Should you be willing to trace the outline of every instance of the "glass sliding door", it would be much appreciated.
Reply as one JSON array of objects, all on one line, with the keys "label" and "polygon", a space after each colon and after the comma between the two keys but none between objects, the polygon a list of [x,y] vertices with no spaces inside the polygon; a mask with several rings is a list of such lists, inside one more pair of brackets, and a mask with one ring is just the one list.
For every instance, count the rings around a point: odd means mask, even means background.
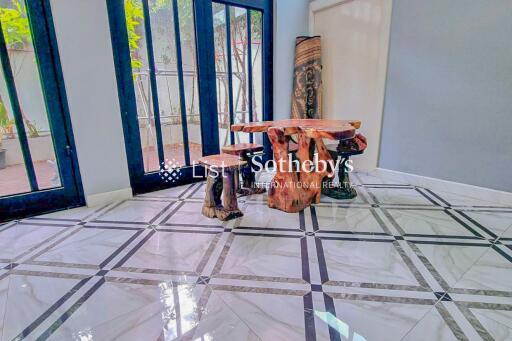
[{"label": "glass sliding door", "polygon": [[[137,194],[197,180],[205,173],[202,167],[195,167],[200,156],[218,153],[222,146],[236,142],[253,141],[254,137],[230,134],[229,129],[232,123],[263,119],[263,103],[272,99],[264,96],[262,37],[264,12],[271,19],[270,0],[244,0],[241,7],[205,0],[116,0],[107,3],[108,7],[123,119],[132,186]],[[256,8],[248,7],[254,1]],[[271,110],[267,110],[267,117],[271,116]],[[270,39],[266,43],[270,46]]]},{"label": "glass sliding door", "polygon": [[[244,123],[262,120],[263,87],[262,80],[262,23],[262,11],[214,2],[213,7],[216,79],[217,79],[217,99],[219,118],[219,140],[221,148],[228,144],[255,142],[253,134],[236,134],[230,131],[230,126],[234,123]],[[262,135],[256,137],[257,143],[262,143]]]},{"label": "glass sliding door", "polygon": [[82,204],[78,180],[78,174],[73,149],[69,120],[63,110],[66,106],[64,94],[59,87],[60,71],[55,63],[56,45],[48,21],[49,6],[42,1],[0,0],[0,181],[0,221],[19,216]]}]

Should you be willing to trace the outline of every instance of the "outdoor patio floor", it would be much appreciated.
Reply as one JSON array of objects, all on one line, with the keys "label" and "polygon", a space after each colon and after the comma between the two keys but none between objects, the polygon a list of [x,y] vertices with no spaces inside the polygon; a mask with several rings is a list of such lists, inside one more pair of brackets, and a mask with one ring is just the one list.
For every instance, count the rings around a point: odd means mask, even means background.
[{"label": "outdoor patio floor", "polygon": [[510,340],[512,336],[512,207],[409,185],[405,182],[360,173],[353,176],[359,196],[351,201],[338,201],[323,197],[321,203],[294,215],[267,208],[265,194],[240,199],[243,217],[226,223],[200,215],[204,192],[204,182],[152,193],[97,208],[79,208],[0,225],[0,340],[10,340],[14,338],[64,340],[256,340]]},{"label": "outdoor patio floor", "polygon": [[[20,194],[30,192],[30,185],[26,173],[25,166],[21,164],[12,165],[0,170],[0,197],[9,195]],[[47,161],[36,161],[34,166],[38,183],[40,189],[46,189],[56,187],[51,183],[55,173],[54,169],[49,165]],[[179,165],[185,165],[184,148],[183,144],[175,144],[171,145],[166,145],[164,149],[164,154],[167,160],[174,162]],[[145,164],[146,170],[159,170],[160,167],[157,153],[155,147],[147,147],[144,151]],[[191,163],[198,160],[202,155],[202,145],[195,143],[189,143],[189,150]]]}]

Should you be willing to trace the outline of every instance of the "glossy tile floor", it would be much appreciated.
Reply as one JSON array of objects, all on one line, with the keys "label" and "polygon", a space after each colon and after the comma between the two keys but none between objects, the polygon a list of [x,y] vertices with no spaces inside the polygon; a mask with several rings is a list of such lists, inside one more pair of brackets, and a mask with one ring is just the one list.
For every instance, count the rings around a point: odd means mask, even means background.
[{"label": "glossy tile floor", "polygon": [[322,203],[299,214],[288,214],[267,208],[264,194],[241,200],[244,217],[226,224],[200,216],[204,185],[198,184],[152,193],[97,209],[82,208],[0,225],[0,334],[2,340],[200,340],[476,340],[512,340],[512,208],[475,199],[438,192],[364,174],[352,177],[357,186],[359,198],[344,202],[323,198]]}]

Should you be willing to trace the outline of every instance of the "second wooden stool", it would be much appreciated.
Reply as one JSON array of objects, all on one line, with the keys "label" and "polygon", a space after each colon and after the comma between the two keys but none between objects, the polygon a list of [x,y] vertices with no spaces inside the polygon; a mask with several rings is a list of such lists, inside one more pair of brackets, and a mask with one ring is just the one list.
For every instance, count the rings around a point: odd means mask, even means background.
[{"label": "second wooden stool", "polygon": [[263,145],[251,143],[241,143],[222,147],[222,152],[226,154],[237,156],[244,162],[246,162],[246,166],[242,167],[240,171],[242,179],[242,183],[237,186],[237,191],[241,196],[245,196],[255,194],[260,194],[265,192],[265,188],[257,188],[255,174],[253,171],[253,159],[257,154],[262,152],[264,148]]}]

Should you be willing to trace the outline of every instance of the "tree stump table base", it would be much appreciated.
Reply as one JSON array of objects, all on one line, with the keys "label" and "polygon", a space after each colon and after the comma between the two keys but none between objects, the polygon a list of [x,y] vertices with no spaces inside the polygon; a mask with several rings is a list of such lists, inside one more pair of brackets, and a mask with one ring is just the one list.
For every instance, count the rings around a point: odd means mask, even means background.
[{"label": "tree stump table base", "polygon": [[[302,211],[313,203],[319,203],[322,189],[322,183],[326,177],[334,176],[333,160],[323,141],[325,139],[340,141],[354,138],[356,131],[361,125],[360,121],[325,120],[315,119],[290,119],[286,120],[255,122],[235,124],[231,127],[232,131],[241,131],[248,133],[266,132],[270,140],[274,154],[274,158],[279,164],[276,168],[276,174],[270,185],[268,192],[268,206],[289,213],[294,213]],[[295,162],[289,158],[290,147],[289,142],[292,135],[297,137],[298,148],[295,156],[300,166],[299,170],[290,170]],[[312,164],[312,153],[316,148],[317,160],[327,165],[322,168],[314,167],[308,171],[303,169],[301,165]]]},{"label": "tree stump table base", "polygon": [[204,157],[199,159],[199,163],[207,167],[208,171],[205,197],[202,212],[203,215],[209,218],[216,218],[222,221],[231,220],[243,216],[243,213],[239,210],[236,193],[237,189],[235,178],[238,177],[238,169],[246,163],[235,156],[225,154],[223,155],[215,155]]}]

